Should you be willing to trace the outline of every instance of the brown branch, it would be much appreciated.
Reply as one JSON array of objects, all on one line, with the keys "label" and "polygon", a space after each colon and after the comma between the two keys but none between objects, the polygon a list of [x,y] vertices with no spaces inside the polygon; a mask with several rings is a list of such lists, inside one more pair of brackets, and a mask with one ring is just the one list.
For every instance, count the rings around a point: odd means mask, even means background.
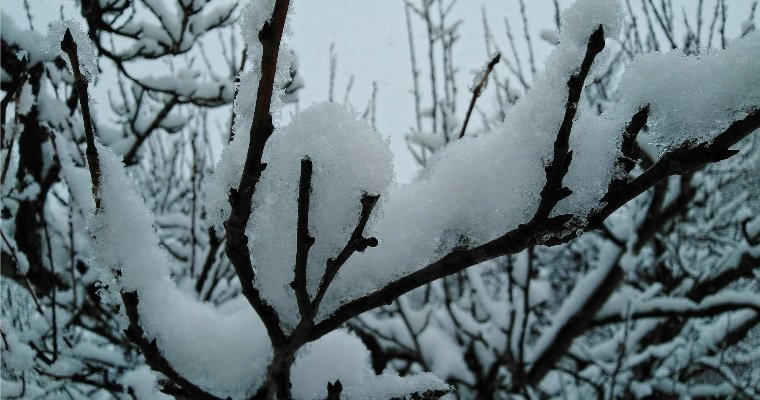
[{"label": "brown branch", "polygon": [[154,130],[158,128],[160,124],[168,115],[171,111],[179,102],[179,98],[175,95],[161,108],[154,118],[151,123],[144,131],[139,133],[135,131],[132,133],[136,136],[136,140],[124,156],[124,163],[127,165],[132,165],[137,163],[137,154],[142,144],[150,135]]},{"label": "brown branch", "polygon": [[97,152],[95,144],[91,115],[89,107],[88,83],[85,77],[81,72],[77,52],[77,45],[68,27],[60,44],[61,48],[69,57],[75,81],[76,89],[79,99],[86,139],[86,156],[92,182],[92,191],[97,210],[101,208],[101,199],[99,187],[100,181],[100,169]]},{"label": "brown branch", "polygon": [[668,176],[693,172],[710,163],[723,160],[735,155],[738,151],[729,148],[760,127],[760,106],[750,110],[743,119],[734,122],[724,131],[711,140],[708,140],[697,145],[686,143],[666,153],[652,166],[632,181],[607,193],[603,199],[605,206],[589,215],[589,227],[594,228],[600,226],[604,219],[631,199],[635,198],[662,179]]},{"label": "brown branch", "polygon": [[251,206],[256,186],[266,165],[262,161],[264,146],[274,130],[270,109],[274,88],[274,82],[281,39],[289,5],[289,0],[277,0],[271,19],[265,24],[257,36],[263,47],[261,63],[261,76],[259,81],[248,150],[239,185],[237,190],[232,190],[230,194],[231,213],[225,224],[228,239],[226,249],[229,260],[233,265],[240,281],[242,292],[264,323],[274,346],[278,347],[285,339],[285,335],[280,325],[279,318],[273,306],[265,301],[254,286],[255,275],[248,246],[248,238],[245,231],[251,212]]},{"label": "brown branch", "polygon": [[[129,326],[125,333],[140,349],[151,368],[162,373],[181,386],[191,398],[217,400],[218,398],[204,391],[179,374],[160,353],[155,341],[148,341],[144,336],[144,332],[139,322],[138,306],[138,295],[134,292],[122,292],[121,296],[129,322]],[[86,152],[88,165],[93,186],[92,190],[98,212],[102,209],[102,205],[99,185],[100,181],[100,166],[97,151],[95,145],[90,112],[88,102],[87,80],[81,72],[77,54],[77,45],[68,28],[61,43],[61,49],[69,56],[71,63],[76,85],[76,89],[82,112],[85,130],[87,147]]]},{"label": "brown branch", "polygon": [[462,127],[459,134],[459,139],[463,138],[473,110],[477,100],[486,86],[491,72],[500,59],[500,53],[497,53],[488,64],[482,77],[472,91],[472,97],[469,104]]},{"label": "brown branch", "polygon": [[297,243],[294,278],[290,286],[295,290],[299,311],[302,318],[306,318],[309,314],[311,306],[307,290],[307,280],[306,276],[309,250],[315,241],[314,237],[310,236],[308,231],[310,198],[311,191],[312,163],[308,157],[301,160],[301,172],[299,185],[297,227]]}]

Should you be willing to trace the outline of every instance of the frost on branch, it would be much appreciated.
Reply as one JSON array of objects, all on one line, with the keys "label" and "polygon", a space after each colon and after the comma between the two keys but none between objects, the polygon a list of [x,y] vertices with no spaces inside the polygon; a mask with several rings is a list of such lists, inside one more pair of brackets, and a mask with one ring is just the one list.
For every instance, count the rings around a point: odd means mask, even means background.
[{"label": "frost on branch", "polygon": [[65,52],[62,51],[60,44],[67,29],[71,32],[73,38],[77,45],[78,60],[82,71],[87,80],[91,82],[98,75],[98,52],[94,45],[89,39],[79,23],[73,20],[68,20],[64,21],[55,21],[49,27],[44,47],[46,52],[54,56],[60,55],[71,68],[71,62]]}]

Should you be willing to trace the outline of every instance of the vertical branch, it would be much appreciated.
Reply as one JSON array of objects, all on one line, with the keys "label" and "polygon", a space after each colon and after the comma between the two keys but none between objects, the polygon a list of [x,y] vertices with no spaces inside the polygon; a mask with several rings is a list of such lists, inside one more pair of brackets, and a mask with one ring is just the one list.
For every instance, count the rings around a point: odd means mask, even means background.
[{"label": "vertical branch", "polygon": [[309,296],[308,296],[306,279],[309,248],[315,243],[315,238],[309,235],[308,225],[311,188],[312,168],[312,161],[306,156],[301,162],[301,171],[299,187],[297,218],[297,244],[294,274],[294,279],[291,284],[295,292],[300,313],[303,318],[307,318],[310,311]]},{"label": "vertical branch", "polygon": [[524,35],[528,49],[529,57],[529,63],[531,70],[531,74],[534,75],[536,70],[533,47],[532,44],[531,36],[528,30],[528,22],[526,12],[525,0],[519,0],[520,8],[520,13],[522,18]]},{"label": "vertical branch", "polygon": [[331,43],[329,49],[329,84],[328,101],[333,103],[334,99],[334,89],[336,72],[337,62],[337,56],[334,51],[335,43]]},{"label": "vertical branch", "polygon": [[88,84],[87,80],[81,72],[77,52],[77,45],[69,29],[67,29],[60,44],[62,49],[69,57],[75,80],[75,84],[78,95],[84,125],[86,140],[86,156],[88,166],[92,180],[92,192],[96,205],[96,209],[101,209],[101,197],[99,188],[100,180],[100,169],[97,152],[95,145],[92,123],[89,105]]},{"label": "vertical branch", "polygon": [[433,23],[430,11],[431,5],[433,0],[423,0],[424,4],[423,12],[423,16],[426,22],[428,41],[428,55],[430,67],[430,76],[432,100],[431,112],[432,124],[432,133],[435,133],[437,129],[437,113],[438,101],[437,84],[435,62],[435,54],[434,50],[436,38],[433,31]]},{"label": "vertical branch", "polygon": [[460,139],[464,137],[466,129],[476,102],[485,88],[487,84],[490,75],[495,65],[499,62],[500,58],[500,54],[498,52],[487,65],[487,66],[480,81],[475,87],[472,92],[473,94],[467,110],[463,124],[459,134]]},{"label": "vertical branch", "polygon": [[530,285],[532,278],[534,261],[535,255],[534,250],[534,246],[528,246],[527,253],[528,257],[527,264],[526,279],[523,288],[523,307],[522,324],[518,344],[518,355],[517,366],[521,371],[525,371],[525,358],[524,356],[526,332],[528,328],[528,324],[530,309]]},{"label": "vertical branch", "polygon": [[278,0],[275,5],[272,17],[263,27],[258,36],[263,48],[261,64],[261,76],[259,82],[250,135],[250,140],[245,162],[237,190],[232,190],[230,194],[231,213],[225,224],[227,232],[227,254],[239,278],[243,294],[262,319],[275,346],[284,340],[284,334],[279,324],[279,319],[274,308],[263,299],[254,285],[255,275],[248,247],[248,238],[245,231],[251,212],[251,206],[256,186],[262,173],[266,166],[262,161],[264,146],[274,130],[270,110],[273,93],[280,44],[290,0]]}]

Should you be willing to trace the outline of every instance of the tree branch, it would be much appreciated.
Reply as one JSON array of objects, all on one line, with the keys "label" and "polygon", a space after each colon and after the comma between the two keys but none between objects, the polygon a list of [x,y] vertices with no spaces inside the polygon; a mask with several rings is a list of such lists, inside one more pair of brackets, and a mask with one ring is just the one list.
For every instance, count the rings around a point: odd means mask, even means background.
[{"label": "tree branch", "polygon": [[457,248],[440,259],[423,268],[387,285],[375,292],[354,300],[340,307],[330,317],[315,325],[315,334],[320,336],[333,330],[352,317],[381,305],[391,303],[393,299],[416,288],[438,279],[458,272],[470,266],[507,254],[513,254],[521,251],[531,244],[540,244],[552,235],[563,231],[571,216],[563,215],[549,218],[550,212],[558,202],[570,194],[570,190],[562,186],[562,181],[569,166],[571,154],[568,150],[570,133],[585,79],[596,55],[601,51],[604,45],[603,29],[600,25],[590,37],[586,54],[579,69],[568,81],[569,93],[565,108],[565,115],[554,144],[554,157],[551,164],[546,169],[547,181],[542,191],[539,207],[532,219],[500,237],[484,244],[471,249]]},{"label": "tree branch", "polygon": [[[720,295],[705,299],[700,303],[696,303],[686,298],[658,298],[652,299],[635,306],[631,311],[630,319],[655,318],[673,318],[710,317],[727,312],[742,309],[750,309],[760,312],[760,299],[747,292],[745,298],[734,298],[720,299]],[[624,322],[627,318],[616,310],[601,310],[593,319],[592,326],[598,326],[613,323]]]},{"label": "tree branch", "polygon": [[60,44],[62,49],[69,57],[77,91],[84,125],[86,140],[86,156],[92,182],[92,192],[96,205],[96,209],[101,209],[101,197],[99,188],[100,180],[100,169],[97,152],[95,145],[94,135],[91,116],[89,106],[88,83],[85,77],[81,72],[77,52],[77,45],[68,27]]},{"label": "tree branch", "polygon": [[[204,391],[180,375],[160,353],[155,341],[149,341],[145,338],[143,330],[139,323],[138,304],[138,297],[136,292],[122,292],[121,296],[129,322],[129,326],[125,333],[140,349],[151,368],[162,373],[178,384],[193,398],[202,399],[217,400],[218,398]],[[96,210],[101,212],[102,206],[99,184],[100,180],[100,166],[97,151],[95,144],[88,101],[87,81],[80,69],[77,52],[77,45],[67,28],[61,43],[61,48],[69,57],[75,79],[77,93],[81,107],[86,137],[86,152],[88,165],[92,182],[92,190],[96,205]]]},{"label": "tree branch", "polygon": [[312,166],[311,160],[306,156],[301,162],[301,171],[299,187],[297,226],[297,243],[294,278],[290,286],[295,290],[299,311],[302,319],[309,315],[311,306],[307,290],[307,281],[306,276],[309,250],[315,241],[315,238],[309,235],[308,228],[308,224],[311,188]]},{"label": "tree branch", "polygon": [[462,127],[459,134],[460,139],[464,137],[471,115],[477,100],[486,86],[491,72],[500,59],[500,53],[497,53],[488,64],[483,75],[477,85],[472,89],[472,97],[469,104]]},{"label": "tree branch", "polygon": [[261,76],[259,82],[248,150],[239,185],[237,191],[232,191],[230,196],[231,212],[229,219],[225,223],[228,240],[226,249],[228,257],[235,269],[241,284],[242,292],[264,323],[275,348],[286,339],[279,322],[279,318],[273,306],[265,301],[254,286],[255,275],[248,247],[248,238],[245,231],[251,212],[251,206],[256,186],[266,165],[262,161],[264,146],[274,130],[270,110],[280,44],[289,4],[289,0],[277,0],[271,19],[264,25],[258,36],[263,48],[261,67]]},{"label": "tree branch", "polygon": [[579,71],[572,75],[568,81],[568,98],[566,103],[565,114],[554,143],[554,151],[551,164],[546,167],[546,183],[541,192],[541,199],[533,220],[542,220],[548,217],[558,202],[570,195],[573,192],[562,184],[563,179],[567,172],[572,159],[572,151],[568,151],[569,147],[569,139],[584,83],[594,59],[604,48],[604,37],[603,28],[601,24],[590,36],[585,56],[581,64]]}]

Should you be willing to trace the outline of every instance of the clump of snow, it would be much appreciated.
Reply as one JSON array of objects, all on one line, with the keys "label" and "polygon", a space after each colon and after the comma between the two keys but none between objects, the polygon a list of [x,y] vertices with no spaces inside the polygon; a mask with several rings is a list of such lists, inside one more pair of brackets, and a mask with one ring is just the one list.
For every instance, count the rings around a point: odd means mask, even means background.
[{"label": "clump of snow", "polygon": [[64,21],[53,21],[49,26],[45,43],[45,48],[48,53],[55,55],[60,55],[66,62],[70,69],[71,67],[70,61],[67,54],[61,50],[61,42],[67,29],[69,29],[73,38],[77,45],[77,53],[80,69],[90,83],[98,73],[97,59],[98,61],[98,53],[95,46],[77,21],[73,20],[66,20]]},{"label": "clump of snow", "polygon": [[259,183],[248,228],[251,253],[257,269],[257,285],[264,297],[274,304],[280,312],[283,323],[292,327],[298,316],[294,295],[289,285],[293,280],[296,248],[297,204],[301,159],[309,157],[313,164],[312,186],[309,221],[309,232],[316,240],[309,253],[307,276],[307,288],[311,296],[315,294],[328,258],[336,256],[345,245],[358,221],[361,205],[360,200],[363,194],[384,195],[393,178],[392,157],[388,143],[353,111],[334,103],[322,103],[313,105],[294,116],[290,123],[274,132],[264,151],[263,160],[267,165]]},{"label": "clump of snow", "polygon": [[148,366],[141,366],[136,369],[127,372],[120,378],[121,384],[129,388],[133,391],[135,397],[139,399],[150,400],[170,400],[173,398],[161,392],[160,393],[157,382],[156,375]]},{"label": "clump of snow", "polygon": [[334,383],[339,380],[342,385],[341,398],[355,400],[400,398],[416,393],[422,393],[428,391],[447,391],[451,389],[439,378],[430,373],[422,373],[401,378],[395,371],[388,370],[377,376],[370,366],[370,353],[358,337],[339,329],[300,349],[292,370],[291,381],[293,385],[293,397],[300,399],[324,399],[327,395],[327,383]]},{"label": "clump of snow", "polygon": [[574,3],[562,13],[562,28],[560,34],[560,42],[571,41],[579,46],[585,47],[592,32],[602,25],[606,36],[610,38],[616,38],[619,34],[623,26],[623,12],[619,0],[579,0]]},{"label": "clump of snow", "polygon": [[101,171],[100,191],[102,199],[102,209],[93,214],[90,226],[96,241],[94,248],[96,260],[102,268],[113,271],[122,292],[136,292],[139,301],[138,308],[140,323],[149,341],[154,339],[162,354],[178,372],[203,389],[223,397],[246,398],[253,394],[264,379],[266,366],[271,358],[271,345],[262,322],[242,298],[240,304],[223,312],[205,303],[201,303],[178,289],[170,277],[169,258],[159,244],[159,239],[153,225],[153,217],[136,191],[119,158],[107,147],[97,145]]},{"label": "clump of snow", "polygon": [[651,110],[648,122],[653,140],[661,148],[671,148],[688,141],[704,141],[725,129],[732,122],[742,118],[751,110],[760,106],[760,68],[757,63],[760,58],[760,32],[753,32],[742,38],[730,42],[726,50],[712,49],[699,56],[686,56],[678,49],[665,54],[657,53],[643,55],[635,59],[622,77],[620,85],[621,105],[614,111],[621,114],[621,109],[633,110],[649,103]]}]

